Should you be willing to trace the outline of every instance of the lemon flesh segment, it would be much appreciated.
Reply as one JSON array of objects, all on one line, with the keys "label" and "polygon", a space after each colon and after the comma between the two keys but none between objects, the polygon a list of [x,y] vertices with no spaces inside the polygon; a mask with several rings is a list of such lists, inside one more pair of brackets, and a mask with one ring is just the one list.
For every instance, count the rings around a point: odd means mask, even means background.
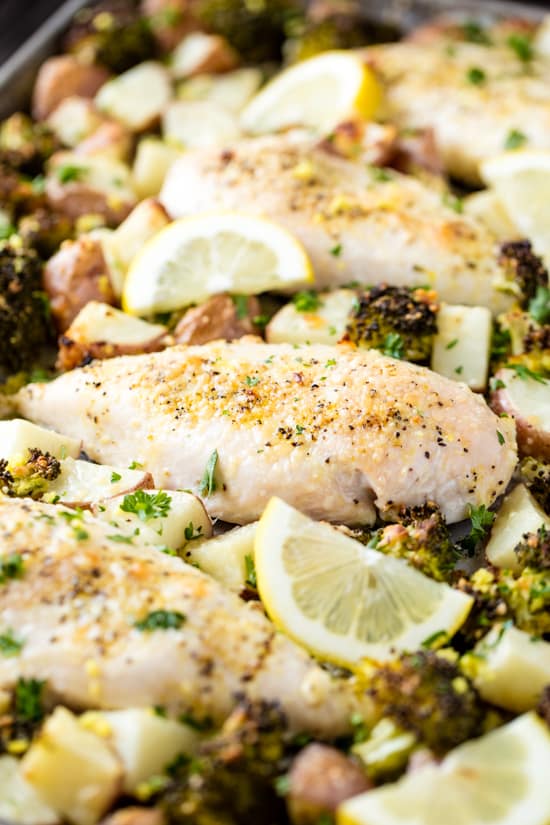
[{"label": "lemon flesh segment", "polygon": [[147,243],[132,262],[125,283],[122,302],[125,310],[131,314],[144,315],[175,310],[205,300],[213,294],[224,292],[251,294],[300,286],[314,281],[311,265],[303,246],[289,233],[272,221],[235,213],[218,213],[177,220],[162,230]]},{"label": "lemon flesh segment", "polygon": [[550,266],[550,220],[547,203],[550,199],[550,152],[525,149],[504,153],[483,162],[480,169],[484,181],[493,188],[513,223],[522,235],[532,241],[535,251],[544,258],[546,266]]},{"label": "lemon flesh segment", "polygon": [[278,627],[313,654],[341,665],[354,668],[365,658],[381,661],[393,658],[403,651],[416,651],[427,638],[440,634],[442,643],[456,631],[464,621],[471,607],[472,598],[430,579],[404,562],[368,548],[327,524],[313,521],[278,498],[272,498],[261,517],[255,539],[255,561],[259,594],[269,616]]},{"label": "lemon flesh segment", "polygon": [[263,134],[297,126],[308,127],[320,133],[327,133],[344,120],[356,117],[367,119],[372,118],[380,106],[382,94],[376,77],[356,54],[344,51],[328,51],[290,67],[278,75],[259,92],[245,108],[241,115],[241,128],[252,134]]},{"label": "lemon flesh segment", "polygon": [[550,821],[550,794],[548,786],[548,766],[550,762],[550,731],[534,713],[529,713],[491,733],[458,747],[448,755],[438,767],[429,767],[407,776],[399,782],[354,797],[342,804],[337,813],[337,825],[521,825],[547,825]]}]

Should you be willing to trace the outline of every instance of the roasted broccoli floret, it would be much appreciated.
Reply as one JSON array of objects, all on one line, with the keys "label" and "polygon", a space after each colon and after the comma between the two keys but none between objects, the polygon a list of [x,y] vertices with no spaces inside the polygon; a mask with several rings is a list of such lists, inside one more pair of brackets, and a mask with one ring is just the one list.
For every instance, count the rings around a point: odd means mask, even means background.
[{"label": "roasted broccoli floret", "polygon": [[403,654],[397,659],[378,668],[371,676],[369,692],[382,717],[391,719],[401,730],[412,732],[419,743],[427,746],[437,755],[441,755],[468,739],[482,733],[486,715],[486,710],[475,689],[467,677],[462,674],[458,665],[441,655],[427,649],[411,654]]},{"label": "roasted broccoli floret", "polygon": [[290,763],[290,743],[279,714],[268,706],[258,709],[239,709],[230,716],[219,735],[204,744],[193,760],[183,760],[172,772],[174,778],[159,800],[169,825],[246,825],[253,822],[274,825],[286,821],[284,800],[276,791],[277,778],[285,775]]},{"label": "roasted broccoli floret", "polygon": [[130,0],[106,0],[89,8],[83,9],[76,14],[73,24],[65,38],[65,47],[71,52],[83,55],[88,60],[102,64],[115,73],[121,73],[139,63],[155,56],[156,45],[149,22],[146,18],[140,15],[135,3]]},{"label": "roasted broccoli floret", "polygon": [[14,497],[31,497],[37,499],[48,489],[48,483],[54,480],[59,476],[61,469],[60,462],[48,452],[43,452],[37,448],[29,448],[28,457],[24,463],[10,466],[6,460],[0,458],[0,490],[3,494]]},{"label": "roasted broccoli floret", "polygon": [[524,535],[521,541],[514,549],[519,565],[523,568],[529,568],[541,571],[544,570],[550,570],[550,532],[543,524],[537,532]]},{"label": "roasted broccoli floret", "polygon": [[436,319],[438,309],[434,293],[420,288],[413,290],[381,284],[370,289],[359,295],[353,305],[346,329],[346,337],[360,347],[378,349],[390,356],[418,362],[426,361],[431,353],[433,337],[437,329]]},{"label": "roasted broccoli floret", "polygon": [[520,294],[519,298],[522,307],[527,307],[529,303],[535,296],[539,287],[548,287],[548,273],[541,258],[534,253],[530,241],[526,240],[505,242],[500,246],[499,262],[504,270],[506,277],[517,286]]},{"label": "roasted broccoli floret", "polygon": [[438,509],[428,513],[425,509],[410,508],[402,513],[402,523],[390,525],[379,530],[374,536],[371,543],[377,550],[397,558],[403,558],[423,573],[438,581],[450,581],[453,577],[453,573],[458,557],[444,520]]},{"label": "roasted broccoli floret", "polygon": [[11,116],[0,125],[0,158],[7,166],[31,176],[38,175],[43,171],[44,163],[60,146],[59,142],[52,130],[46,124],[33,122],[29,116],[19,112]]},{"label": "roasted broccoli floret", "polygon": [[57,250],[63,241],[72,237],[74,229],[73,223],[68,216],[43,208],[21,218],[18,224],[18,233],[25,246],[35,249],[39,256],[43,259],[51,257]]},{"label": "roasted broccoli floret", "polygon": [[199,21],[211,32],[222,35],[240,54],[245,61],[255,63],[280,60],[284,41],[289,27],[298,13],[297,4],[292,0],[198,0],[193,10]]},{"label": "roasted broccoli floret", "polygon": [[[509,363],[517,363],[536,373],[550,373],[550,323],[542,325],[528,312],[515,309],[498,317],[498,331],[495,339],[497,344],[493,351],[494,369]],[[544,293],[550,296],[550,292],[544,288]],[[539,286],[538,294],[542,293]],[[539,317],[544,317],[541,312]]]},{"label": "roasted broccoli floret", "polygon": [[35,251],[24,248],[19,237],[12,238],[0,244],[0,336],[2,343],[0,350],[0,372],[9,375],[33,366],[42,347],[53,340],[53,330],[50,320],[46,296],[42,291],[42,265]]},{"label": "roasted broccoli floret", "polygon": [[546,513],[550,514],[550,461],[545,461],[530,457],[526,457],[520,464],[520,472],[522,480],[528,488],[531,493],[545,511]]}]

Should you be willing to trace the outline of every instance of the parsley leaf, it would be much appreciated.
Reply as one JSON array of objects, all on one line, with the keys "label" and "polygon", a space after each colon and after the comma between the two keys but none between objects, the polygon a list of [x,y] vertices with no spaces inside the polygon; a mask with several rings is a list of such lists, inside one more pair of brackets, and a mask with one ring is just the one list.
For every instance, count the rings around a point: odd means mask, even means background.
[{"label": "parsley leaf", "polygon": [[382,351],[384,355],[395,358],[400,359],[402,358],[404,349],[404,343],[402,337],[397,333],[388,333],[385,337]]},{"label": "parsley leaf", "polygon": [[495,517],[495,513],[491,512],[483,505],[476,507],[470,505],[468,514],[472,524],[470,536],[475,542],[482,540],[485,536],[488,529],[493,523]]},{"label": "parsley leaf", "polygon": [[248,296],[240,294],[233,294],[231,298],[235,307],[236,315],[239,320],[242,320],[246,318],[248,314]]},{"label": "parsley leaf", "polygon": [[462,199],[447,191],[442,197],[443,204],[454,211],[458,214],[463,213],[463,203]]},{"label": "parsley leaf", "polygon": [[191,520],[188,525],[184,529],[184,536],[186,543],[197,539],[202,538],[202,524],[195,530],[194,526]]},{"label": "parsley leaf", "polygon": [[111,483],[114,483],[122,479],[122,475],[114,471],[113,472],[111,475]]},{"label": "parsley leaf", "polygon": [[202,496],[210,496],[216,489],[215,472],[219,457],[217,449],[215,449],[211,454],[207,462],[205,470],[199,486],[199,491]]},{"label": "parsley leaf", "polygon": [[506,43],[515,53],[519,60],[526,63],[532,60],[534,56],[534,52],[530,38],[524,35],[513,33],[507,39]]},{"label": "parsley leaf", "polygon": [[341,243],[338,243],[330,249],[330,254],[335,257],[339,257],[341,255],[342,249],[343,248]]},{"label": "parsley leaf", "polygon": [[502,433],[498,430],[496,432],[498,440],[500,445],[504,445],[505,443],[505,439]]},{"label": "parsley leaf", "polygon": [[452,349],[458,344],[459,340],[458,338],[455,338],[448,343],[445,348],[446,350],[450,350]]},{"label": "parsley leaf", "polygon": [[16,639],[13,635],[13,630],[7,630],[4,634],[0,635],[0,654],[5,657],[11,657],[19,654],[22,648],[24,643]]},{"label": "parsley leaf", "polygon": [[20,677],[16,685],[14,701],[15,707],[15,713],[18,721],[25,722],[37,722],[41,721],[44,715],[44,711],[42,703],[42,691],[46,682],[32,678],[27,679]]},{"label": "parsley leaf", "polygon": [[483,45],[491,45],[491,40],[483,26],[477,20],[466,20],[462,25],[463,38],[468,42]]},{"label": "parsley leaf", "polygon": [[506,369],[512,369],[520,379],[525,381],[531,379],[542,384],[546,384],[547,381],[543,374],[533,371],[525,365],[520,363],[508,363],[504,365]]},{"label": "parsley leaf", "polygon": [[137,490],[136,492],[125,495],[123,502],[120,506],[121,511],[136,514],[141,521],[145,522],[154,519],[165,517],[168,513],[171,507],[172,498],[164,491],[159,491],[153,494],[150,494],[142,490]]},{"label": "parsley leaf", "polygon": [[317,293],[311,290],[307,290],[296,293],[293,297],[292,301],[295,307],[298,312],[313,312],[321,306],[323,305]]},{"label": "parsley leaf", "polygon": [[246,376],[245,381],[245,382],[248,387],[252,387],[257,386],[260,380],[260,378],[256,376],[252,377],[250,376]]},{"label": "parsley leaf", "polygon": [[178,611],[173,611],[160,609],[151,612],[143,619],[139,620],[134,623],[134,627],[143,632],[152,632],[161,629],[177,629],[182,626],[186,619],[185,615]]},{"label": "parsley leaf", "polygon": [[539,324],[543,325],[550,322],[550,290],[547,286],[538,285],[535,296],[530,300],[528,308],[529,313]]},{"label": "parsley leaf", "polygon": [[515,129],[513,129],[508,132],[504,144],[504,148],[507,150],[511,150],[518,149],[526,143],[527,139],[526,135],[522,132]]},{"label": "parsley leaf", "polygon": [[71,164],[67,164],[57,168],[56,174],[60,182],[63,184],[80,181],[88,172],[87,168],[78,166]]},{"label": "parsley leaf", "polygon": [[486,74],[484,70],[478,67],[474,66],[469,68],[466,75],[468,82],[474,85],[481,85],[485,83],[486,79]]},{"label": "parsley leaf", "polygon": [[5,584],[10,579],[18,579],[22,577],[24,568],[23,557],[18,553],[14,553],[0,559],[0,584]]},{"label": "parsley leaf", "polygon": [[245,563],[246,575],[246,584],[255,589],[257,588],[257,578],[254,560],[251,555],[247,554],[244,558]]}]

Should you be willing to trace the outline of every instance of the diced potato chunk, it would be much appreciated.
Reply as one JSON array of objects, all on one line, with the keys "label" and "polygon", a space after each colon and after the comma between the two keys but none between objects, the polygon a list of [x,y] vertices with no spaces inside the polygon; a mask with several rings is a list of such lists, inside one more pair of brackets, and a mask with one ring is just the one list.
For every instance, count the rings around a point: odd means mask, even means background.
[{"label": "diced potato chunk", "polygon": [[13,757],[6,755],[0,757],[0,818],[12,825],[56,825],[59,821],[59,816],[42,800],[33,787],[22,776],[20,770],[20,762]]},{"label": "diced potato chunk", "polygon": [[163,116],[163,135],[166,140],[184,148],[195,148],[215,146],[219,146],[238,139],[241,133],[235,116],[222,107],[208,101],[179,101],[169,105]]},{"label": "diced potato chunk", "polygon": [[162,187],[166,174],[171,166],[181,155],[181,150],[166,143],[161,139],[153,137],[147,137],[139,141],[132,171],[133,184],[136,192],[142,198],[158,195]]},{"label": "diced potato chunk", "polygon": [[75,458],[80,454],[80,441],[43,428],[22,419],[14,419],[0,422],[0,458],[4,458],[12,465],[23,463],[27,460],[29,448],[37,448],[44,452],[48,452],[58,459],[70,457]]},{"label": "diced potato chunk", "polygon": [[[257,526],[257,522],[235,528],[221,535],[206,541],[194,542],[187,545],[184,556],[187,561],[196,564],[204,572],[210,575],[226,587],[237,592],[241,591],[246,588],[254,553],[254,542]],[[247,556],[249,561],[247,566]]]},{"label": "diced potato chunk", "polygon": [[83,715],[80,722],[85,728],[93,730],[97,727],[106,736],[121,760],[124,770],[123,789],[128,792],[134,791],[140,783],[155,775],[164,773],[167,765],[179,754],[194,754],[199,738],[198,733],[188,726],[173,720],[159,716],[151,709],[140,708],[97,713],[91,712]]},{"label": "diced potato chunk", "polygon": [[59,476],[49,484],[47,492],[43,499],[47,501],[59,501],[64,504],[77,505],[88,505],[108,497],[122,495],[140,489],[153,488],[153,479],[150,474],[142,470],[133,470],[96,464],[86,461],[69,458],[61,462],[61,471]]},{"label": "diced potato chunk", "polygon": [[487,636],[479,642],[474,651],[480,662],[474,681],[477,688],[484,699],[500,707],[519,713],[527,711],[535,707],[545,686],[550,684],[550,643],[544,641],[514,627],[494,627]]},{"label": "diced potato chunk", "polygon": [[178,86],[177,97],[182,100],[207,100],[224,107],[235,114],[239,113],[259,89],[263,81],[263,75],[260,69],[250,67],[235,70],[223,75],[201,74],[183,82]]},{"label": "diced potato chunk", "polygon": [[510,240],[520,237],[517,229],[511,220],[505,208],[495,192],[492,190],[484,190],[470,195],[463,200],[464,208],[465,212],[470,215],[483,222],[492,231],[495,236],[501,240]]},{"label": "diced potato chunk", "polygon": [[300,312],[294,303],[290,302],[274,315],[266,329],[266,338],[269,343],[316,344],[316,343],[335,344],[345,333],[347,321],[355,295],[352,290],[343,289],[320,295],[320,306],[311,312]]},{"label": "diced potato chunk", "polygon": [[162,64],[150,60],[132,68],[104,84],[96,95],[95,101],[99,110],[117,119],[133,132],[142,131],[154,125],[170,101],[172,94],[172,89],[169,74]]},{"label": "diced potato chunk", "polygon": [[202,73],[209,72],[213,73],[224,72],[234,68],[239,64],[239,56],[226,40],[221,36],[197,31],[189,34],[180,42],[172,54],[170,64],[172,73],[176,78],[189,77]]},{"label": "diced potato chunk", "polygon": [[115,241],[119,251],[119,257],[126,269],[145,243],[163,228],[168,225],[170,221],[166,212],[159,202],[151,197],[139,203],[115,231]]},{"label": "diced potato chunk", "polygon": [[[134,510],[121,510],[121,505],[128,506],[122,497],[102,501],[95,514],[108,521],[127,534],[132,534],[137,528],[147,541],[164,545],[175,551],[185,546],[188,542],[204,537],[209,538],[213,532],[211,522],[200,499],[191,493],[180,491],[148,490],[144,494],[153,497],[153,504],[149,513],[137,504]],[[160,495],[168,498],[167,506],[156,507],[154,499]]]},{"label": "diced potato chunk", "polygon": [[514,571],[518,570],[518,564],[514,549],[526,533],[535,533],[543,524],[550,529],[550,519],[544,512],[523,484],[518,484],[505,499],[497,515],[493,524],[489,541],[486,547],[486,555],[491,564],[503,568],[508,568]]},{"label": "diced potato chunk", "polygon": [[23,758],[21,768],[24,777],[56,812],[76,825],[94,825],[110,806],[118,793],[122,777],[122,765],[106,741],[80,725],[77,717],[62,707],[58,707],[45,723],[39,735]]},{"label": "diced potato chunk", "polygon": [[65,146],[74,147],[94,132],[104,120],[103,116],[98,112],[91,100],[81,97],[73,96],[62,101],[51,114],[46,122]]},{"label": "diced potato chunk", "polygon": [[473,390],[484,390],[487,384],[492,326],[491,312],[486,307],[475,307],[442,304],[437,317],[438,332],[434,338],[431,365],[432,370],[448,378],[466,383]]}]

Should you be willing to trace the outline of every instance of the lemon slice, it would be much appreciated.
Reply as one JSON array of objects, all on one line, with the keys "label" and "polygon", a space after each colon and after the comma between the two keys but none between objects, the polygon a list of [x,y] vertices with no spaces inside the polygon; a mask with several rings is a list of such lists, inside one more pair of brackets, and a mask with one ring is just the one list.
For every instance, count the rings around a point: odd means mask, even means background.
[{"label": "lemon slice", "polygon": [[272,498],[259,522],[255,540],[255,562],[259,594],[267,612],[276,625],[312,653],[349,668],[365,658],[381,661],[394,657],[404,650],[415,651],[427,638],[452,636],[467,616],[472,602],[470,597],[432,580],[404,562],[368,548],[327,524],[313,521],[277,498]]},{"label": "lemon slice", "polygon": [[341,805],[337,814],[337,825],[547,825],[550,821],[550,797],[547,768],[550,763],[550,731],[535,714],[529,713],[478,739],[460,746],[450,753],[438,767],[425,768],[407,776],[399,782],[352,798]]},{"label": "lemon slice", "polygon": [[379,107],[381,100],[381,89],[373,73],[355,53],[343,51],[328,51],[295,65],[279,74],[258,93],[241,113],[241,127],[251,134],[263,134],[295,126],[306,126],[322,133],[330,132],[337,124],[352,117],[371,118]]},{"label": "lemon slice", "polygon": [[182,219],[173,222],[147,242],[130,266],[124,287],[122,300],[123,308],[131,314],[144,315],[175,310],[193,303],[199,303],[214,294],[226,291],[231,293],[252,294],[302,285],[314,281],[311,264],[302,246],[290,233],[271,221],[238,213],[217,213]]},{"label": "lemon slice", "polygon": [[516,150],[498,155],[483,162],[480,167],[481,174],[485,182],[493,187],[513,223],[523,235],[531,240],[536,252],[543,257],[547,266],[550,264],[550,214],[548,210],[548,203],[550,199],[550,151],[539,150]]}]

